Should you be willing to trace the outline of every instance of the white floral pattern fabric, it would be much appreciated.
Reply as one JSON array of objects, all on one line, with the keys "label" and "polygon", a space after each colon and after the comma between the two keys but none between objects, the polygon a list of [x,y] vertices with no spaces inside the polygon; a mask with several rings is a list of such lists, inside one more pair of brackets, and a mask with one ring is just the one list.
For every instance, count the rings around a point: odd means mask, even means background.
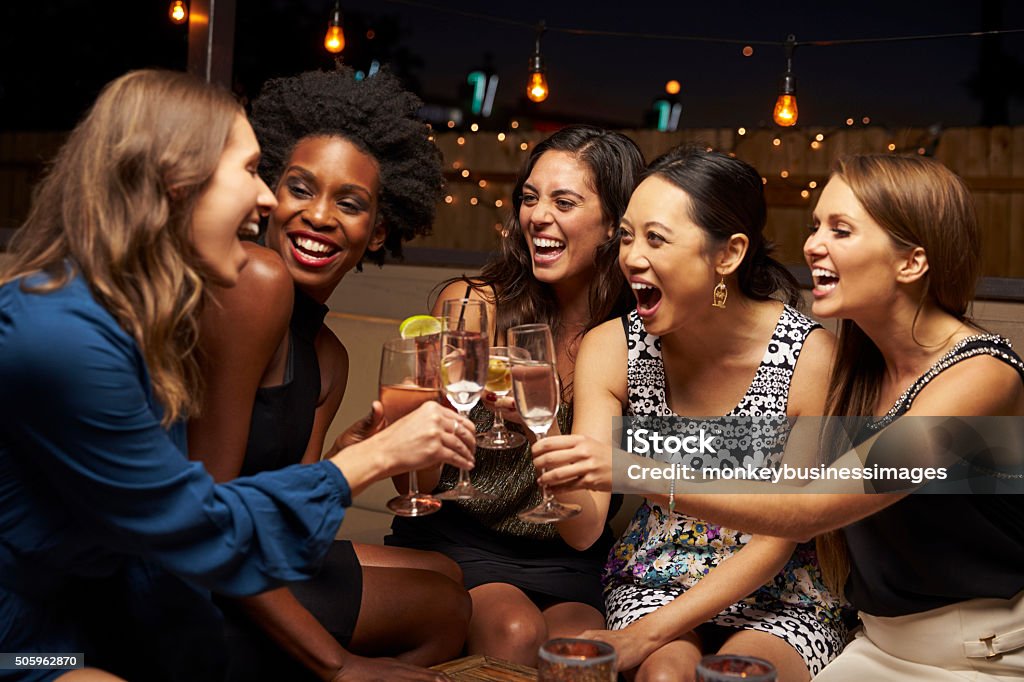
[{"label": "white floral pattern fabric", "polygon": [[[620,629],[675,599],[748,543],[751,534],[727,528],[680,513],[672,513],[645,500],[610,553],[603,578],[609,629]],[[812,542],[799,545],[781,572],[752,594],[722,611],[711,622],[722,626],[768,632],[785,640],[803,657],[813,677],[842,649],[846,633],[841,617],[841,603],[823,584]],[[729,421],[714,454],[685,455],[679,462],[697,469],[706,466],[775,467],[782,457],[788,431],[786,410],[790,383],[803,342],[818,325],[788,305],[783,310],[754,379],[738,405],[727,416],[757,419]],[[627,334],[629,410],[631,416],[676,417],[667,404],[660,338],[647,334],[635,310],[622,319]],[[693,430],[705,422],[694,419]]]}]

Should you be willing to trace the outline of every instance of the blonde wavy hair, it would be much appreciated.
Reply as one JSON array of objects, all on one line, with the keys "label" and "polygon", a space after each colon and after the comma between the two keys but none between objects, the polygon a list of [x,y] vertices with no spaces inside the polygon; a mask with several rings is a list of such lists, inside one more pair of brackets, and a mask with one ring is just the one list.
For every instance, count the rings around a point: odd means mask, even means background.
[{"label": "blonde wavy hair", "polygon": [[203,385],[197,362],[198,317],[203,298],[203,273],[190,239],[191,218],[195,202],[214,174],[237,117],[245,112],[229,94],[184,73],[140,69],[108,83],[86,117],[73,130],[36,189],[28,218],[11,242],[11,258],[0,273],[0,283],[42,271],[50,276],[44,283],[31,286],[32,291],[53,291],[80,273],[97,300],[137,342],[148,367],[155,396],[164,408],[163,425],[197,414]]}]

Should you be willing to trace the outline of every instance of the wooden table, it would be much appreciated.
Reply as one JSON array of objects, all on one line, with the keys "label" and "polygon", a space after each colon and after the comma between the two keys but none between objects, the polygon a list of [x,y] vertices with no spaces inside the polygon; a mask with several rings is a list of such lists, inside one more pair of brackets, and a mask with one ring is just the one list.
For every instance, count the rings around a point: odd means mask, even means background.
[{"label": "wooden table", "polygon": [[476,655],[458,659],[431,667],[432,669],[446,673],[451,679],[457,682],[537,682],[537,671],[533,668],[482,655]]}]

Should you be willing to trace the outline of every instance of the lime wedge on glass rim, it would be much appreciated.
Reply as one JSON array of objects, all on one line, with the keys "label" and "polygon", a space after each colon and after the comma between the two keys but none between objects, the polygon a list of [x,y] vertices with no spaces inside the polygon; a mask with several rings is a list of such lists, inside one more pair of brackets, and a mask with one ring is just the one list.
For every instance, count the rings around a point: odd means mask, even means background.
[{"label": "lime wedge on glass rim", "polygon": [[402,321],[399,327],[399,334],[404,339],[408,339],[426,335],[439,334],[442,330],[441,322],[438,318],[428,315],[414,315]]}]

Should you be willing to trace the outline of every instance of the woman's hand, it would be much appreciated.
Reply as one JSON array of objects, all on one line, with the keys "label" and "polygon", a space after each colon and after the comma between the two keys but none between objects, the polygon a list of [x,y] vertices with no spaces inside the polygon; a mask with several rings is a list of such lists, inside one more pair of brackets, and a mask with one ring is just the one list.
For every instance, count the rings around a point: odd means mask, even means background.
[{"label": "woman's hand", "polygon": [[634,624],[622,630],[586,630],[576,637],[583,639],[597,640],[609,644],[615,649],[617,656],[617,671],[623,671],[632,670],[640,666],[644,660],[661,646],[660,642],[645,636],[636,628],[634,628]]},{"label": "woman's hand", "polygon": [[371,406],[371,410],[367,416],[355,422],[337,437],[332,448],[328,451],[327,456],[332,456],[347,447],[363,441],[381,431],[386,425],[382,402],[374,400]]},{"label": "woman's hand", "polygon": [[328,682],[446,682],[451,679],[445,674],[401,662],[392,658],[367,658],[348,653],[344,664]]},{"label": "woman's hand", "polygon": [[451,410],[433,402],[428,402],[366,440],[353,444],[329,460],[343,471],[354,496],[371,482],[415,469],[423,469],[446,463],[456,467],[470,469],[474,466],[475,430],[473,422]]},{"label": "woman's hand", "polygon": [[535,469],[545,472],[537,479],[540,484],[547,485],[552,492],[557,493],[583,489],[610,492],[612,488],[612,446],[587,436],[579,435],[551,436],[536,442],[532,449]]},{"label": "woman's hand", "polygon": [[482,404],[489,410],[496,413],[500,412],[503,419],[517,423],[522,425],[523,423],[519,414],[516,409],[514,399],[508,395],[499,397],[496,393],[488,392],[483,395]]}]

